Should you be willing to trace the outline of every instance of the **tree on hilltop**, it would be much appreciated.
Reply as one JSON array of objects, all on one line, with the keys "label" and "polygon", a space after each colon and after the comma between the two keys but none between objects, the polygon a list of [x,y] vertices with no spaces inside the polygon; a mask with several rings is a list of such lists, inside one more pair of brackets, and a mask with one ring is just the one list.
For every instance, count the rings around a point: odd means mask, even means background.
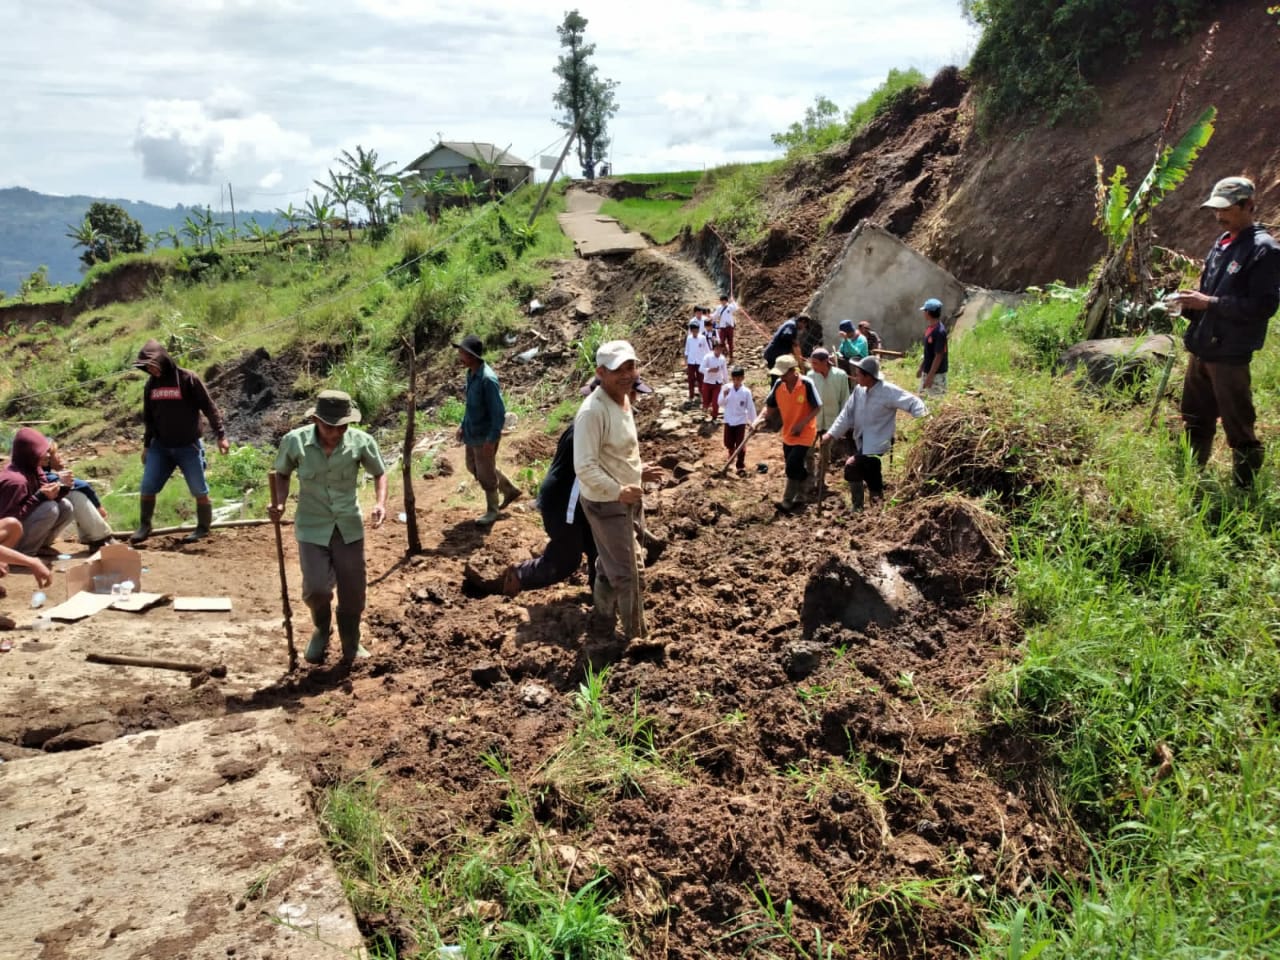
[{"label": "tree on hilltop", "polygon": [[610,141],[606,126],[618,109],[614,93],[616,81],[599,78],[597,68],[590,60],[595,51],[595,44],[585,42],[585,29],[588,22],[576,9],[567,13],[563,23],[557,28],[561,44],[567,51],[558,60],[553,72],[561,78],[561,84],[553,97],[553,103],[564,111],[564,116],[555,122],[565,130],[577,129],[577,157],[586,180],[594,179],[596,167],[607,154]]},{"label": "tree on hilltop", "polygon": [[75,246],[82,246],[86,249],[79,256],[85,267],[92,267],[95,263],[108,261],[117,254],[141,252],[146,248],[147,238],[140,223],[117,204],[96,201],[90,205],[80,225],[68,225],[70,232],[66,235],[75,241]]}]

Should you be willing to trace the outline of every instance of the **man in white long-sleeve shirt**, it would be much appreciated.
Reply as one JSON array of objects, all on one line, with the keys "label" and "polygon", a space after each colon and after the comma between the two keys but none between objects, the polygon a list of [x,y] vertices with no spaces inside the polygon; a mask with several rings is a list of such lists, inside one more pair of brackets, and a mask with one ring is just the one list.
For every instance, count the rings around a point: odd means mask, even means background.
[{"label": "man in white long-sleeve shirt", "polygon": [[928,414],[927,407],[919,397],[896,385],[885,381],[877,357],[869,356],[858,360],[853,366],[856,387],[830,429],[821,436],[821,443],[825,448],[834,438],[851,435],[855,453],[846,460],[844,475],[850,486],[852,505],[855,510],[862,510],[864,503],[864,482],[874,505],[882,500],[884,490],[881,455],[890,449],[895,435],[897,411],[902,410],[917,419]]},{"label": "man in white long-sleeve shirt", "polygon": [[574,466],[580,487],[580,500],[598,550],[596,581],[593,588],[594,608],[608,631],[620,616],[627,641],[645,637],[640,571],[644,558],[637,539],[643,528],[643,482],[661,480],[664,471],[641,463],[638,439],[629,396],[638,378],[636,355],[629,342],[620,340],[602,343],[596,353],[598,385],[583,402],[574,420]]}]

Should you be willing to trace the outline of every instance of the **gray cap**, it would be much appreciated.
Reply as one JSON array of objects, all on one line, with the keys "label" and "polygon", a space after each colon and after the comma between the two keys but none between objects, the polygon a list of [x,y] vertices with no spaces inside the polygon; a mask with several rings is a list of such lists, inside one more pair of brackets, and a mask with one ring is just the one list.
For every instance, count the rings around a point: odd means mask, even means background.
[{"label": "gray cap", "polygon": [[880,369],[879,359],[871,355],[857,360],[853,365],[857,369],[879,381],[883,381],[884,377]]},{"label": "gray cap", "polygon": [[1209,198],[1201,205],[1202,208],[1225,209],[1252,197],[1255,190],[1253,182],[1245,177],[1228,177],[1218,181],[1214,186]]}]

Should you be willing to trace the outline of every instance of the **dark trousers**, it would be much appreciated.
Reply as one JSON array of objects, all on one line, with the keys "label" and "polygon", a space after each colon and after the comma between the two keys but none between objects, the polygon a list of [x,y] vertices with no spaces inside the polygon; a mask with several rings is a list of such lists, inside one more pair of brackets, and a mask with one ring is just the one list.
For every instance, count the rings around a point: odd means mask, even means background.
[{"label": "dark trousers", "polygon": [[745,469],[745,447],[743,443],[746,437],[747,425],[743,424],[732,426],[725,424],[724,429],[724,445],[729,455],[737,450],[737,469],[740,471]]},{"label": "dark trousers", "polygon": [[808,444],[784,444],[783,449],[785,469],[785,474],[788,479],[803,481],[809,477],[809,472],[807,464],[811,448]]},{"label": "dark trousers", "polygon": [[882,462],[880,456],[871,456],[860,454],[856,454],[846,460],[844,470],[844,478],[852,484],[864,482],[873,498],[878,498],[882,496],[884,491],[884,485],[882,471]]},{"label": "dark trousers", "polygon": [[549,540],[541,556],[519,563],[515,568],[523,590],[543,588],[568,579],[580,566],[584,552],[588,560],[589,581],[594,581],[594,570],[597,551],[588,522],[580,506],[576,509],[572,523],[566,521],[566,506],[562,503],[541,509],[543,524]]},{"label": "dark trousers", "polygon": [[700,395],[702,379],[699,365],[693,364],[686,364],[688,391],[689,399],[693,399]]},{"label": "dark trousers", "polygon": [[1205,361],[1193,355],[1189,357],[1180,407],[1189,444],[1200,466],[1207,464],[1211,453],[1219,416],[1229,447],[1235,451],[1245,451],[1263,446],[1255,433],[1256,415],[1252,400],[1249,364],[1233,364]]},{"label": "dark trousers", "polygon": [[720,340],[724,345],[725,351],[730,361],[732,361],[733,356],[735,327],[722,327],[719,331]]}]

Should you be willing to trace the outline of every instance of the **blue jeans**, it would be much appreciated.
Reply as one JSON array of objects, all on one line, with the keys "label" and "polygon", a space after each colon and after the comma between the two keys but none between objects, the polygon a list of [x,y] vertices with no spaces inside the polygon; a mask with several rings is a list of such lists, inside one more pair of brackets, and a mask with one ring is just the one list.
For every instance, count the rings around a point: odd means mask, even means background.
[{"label": "blue jeans", "polygon": [[181,470],[191,494],[198,499],[208,497],[209,491],[204,472],[206,464],[202,440],[192,444],[178,447],[167,447],[154,444],[147,448],[147,455],[140,490],[141,496],[152,497],[157,496],[176,468]]}]

